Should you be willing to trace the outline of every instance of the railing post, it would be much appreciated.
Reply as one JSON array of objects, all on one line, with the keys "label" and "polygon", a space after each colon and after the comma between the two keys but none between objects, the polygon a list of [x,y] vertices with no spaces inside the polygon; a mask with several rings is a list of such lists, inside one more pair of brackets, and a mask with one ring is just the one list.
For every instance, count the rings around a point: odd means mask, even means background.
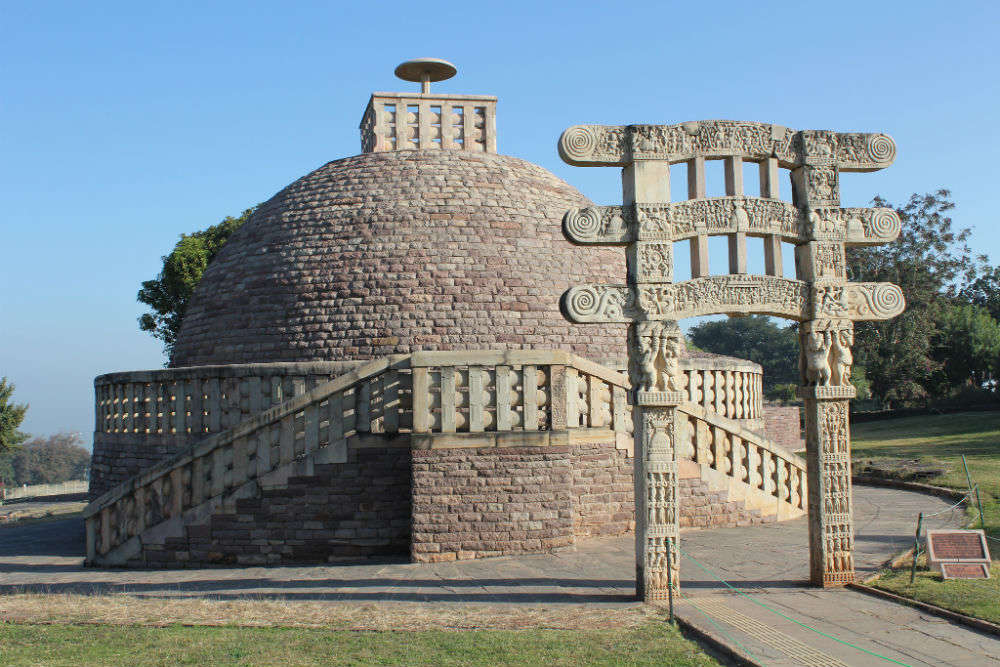
[{"label": "railing post", "polygon": [[[304,411],[304,434],[303,453],[307,454],[319,449],[319,428],[320,424],[319,413],[319,407],[317,401],[307,405]],[[389,432],[387,425],[386,431]]]},{"label": "railing post", "polygon": [[100,512],[99,519],[101,522],[101,537],[100,554],[107,554],[111,549],[111,506],[103,508]]},{"label": "railing post", "polygon": [[441,385],[440,403],[441,405],[441,426],[442,432],[453,433],[457,431],[456,408],[456,369],[452,366],[445,366],[440,369]]},{"label": "railing post", "polygon": [[568,428],[567,407],[567,366],[555,364],[550,367],[550,429],[554,431],[564,430]]},{"label": "railing post", "polygon": [[399,400],[400,394],[399,390],[400,374],[395,368],[389,368],[382,374],[383,384],[383,420],[384,432],[387,434],[396,434],[399,430],[400,404]]},{"label": "railing post", "polygon": [[289,463],[295,458],[295,452],[294,448],[295,440],[295,418],[294,414],[289,414],[282,418],[280,422],[279,433],[279,461],[281,465]]},{"label": "railing post", "polygon": [[626,423],[628,416],[627,393],[624,387],[614,386],[612,389],[613,413],[613,430],[617,433],[621,433],[626,431]]},{"label": "railing post", "polygon": [[413,367],[412,372],[412,400],[413,422],[413,433],[425,433],[430,431],[431,416],[430,403],[430,383],[429,372],[426,367]]},{"label": "railing post", "polygon": [[522,367],[522,377],[523,429],[530,431],[537,431],[539,427],[538,408],[538,403],[537,399],[538,391],[538,367],[534,365],[526,365]]},{"label": "railing post", "polygon": [[249,457],[251,442],[248,437],[241,437],[234,440],[232,444],[232,464],[231,483],[235,488],[250,478],[249,467]]},{"label": "railing post", "polygon": [[212,473],[211,496],[216,496],[221,494],[226,490],[227,486],[226,481],[225,450],[225,446],[220,446],[212,451],[211,456]]},{"label": "railing post", "polygon": [[498,365],[496,368],[495,385],[497,402],[496,409],[496,427],[498,431],[509,431],[512,427],[512,384],[513,370],[510,366],[504,365]]},{"label": "railing post", "polygon": [[470,366],[468,370],[469,386],[469,432],[482,432],[484,428],[484,379],[485,371],[482,367],[476,366]]},{"label": "railing post", "polygon": [[588,375],[587,380],[588,413],[586,421],[586,425],[592,428],[603,426],[602,419],[602,402],[601,393],[603,381],[598,378]]},{"label": "railing post", "polygon": [[172,491],[171,500],[172,504],[170,516],[175,517],[180,516],[183,510],[183,502],[185,490],[183,478],[184,476],[184,468],[177,468],[171,472],[171,485]]},{"label": "railing post", "polygon": [[206,462],[205,457],[195,457],[192,462],[191,467],[191,505],[194,506],[199,504],[208,497],[205,488],[205,470]]}]

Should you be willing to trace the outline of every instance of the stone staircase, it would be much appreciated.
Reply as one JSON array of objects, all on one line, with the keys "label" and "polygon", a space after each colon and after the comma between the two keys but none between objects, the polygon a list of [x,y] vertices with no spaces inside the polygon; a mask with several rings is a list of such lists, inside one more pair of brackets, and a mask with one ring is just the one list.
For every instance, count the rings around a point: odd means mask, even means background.
[{"label": "stone staircase", "polygon": [[[579,535],[620,533],[631,528],[631,410],[627,403],[628,381],[622,374],[569,353],[554,351],[422,352],[388,357],[337,372],[313,363],[306,372],[296,366],[182,369],[103,376],[97,380],[98,427],[95,449],[107,443],[173,442],[178,450],[96,497],[84,512],[89,566],[167,566],[309,562],[403,552],[420,561],[546,551],[570,546]],[[677,451],[682,481],[682,526],[728,525],[791,518],[805,513],[805,461],[767,440],[759,431],[759,383],[750,372],[688,369],[691,402],[680,407],[688,422]]]}]

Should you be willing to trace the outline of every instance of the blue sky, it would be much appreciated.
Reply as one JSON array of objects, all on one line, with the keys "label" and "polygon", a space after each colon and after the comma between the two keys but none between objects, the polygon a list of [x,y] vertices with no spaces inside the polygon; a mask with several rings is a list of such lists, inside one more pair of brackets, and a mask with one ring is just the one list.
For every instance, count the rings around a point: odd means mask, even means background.
[{"label": "blue sky", "polygon": [[93,377],[100,373],[162,366],[161,345],[136,329],[138,284],[154,275],[180,234],[203,228],[266,199],[287,184],[328,161],[360,152],[357,125],[371,91],[414,89],[391,75],[396,63],[429,55],[456,62],[460,73],[434,90],[498,95],[499,151],[544,165],[600,203],[617,203],[621,195],[616,170],[572,168],[559,162],[554,145],[562,130],[575,123],[667,123],[714,118],[757,120],[804,128],[889,132],[897,140],[898,158],[887,171],[843,177],[843,206],[865,206],[876,192],[894,201],[944,186],[954,191],[956,223],[974,228],[974,246],[1000,262],[1000,231],[995,221],[998,138],[998,9],[996,3],[932,2],[636,2],[587,5],[579,2],[429,3],[248,2],[96,3],[0,2],[0,193],[3,205],[0,215],[0,371],[17,385],[16,399],[32,404],[23,428],[35,434],[77,429],[90,442]]}]

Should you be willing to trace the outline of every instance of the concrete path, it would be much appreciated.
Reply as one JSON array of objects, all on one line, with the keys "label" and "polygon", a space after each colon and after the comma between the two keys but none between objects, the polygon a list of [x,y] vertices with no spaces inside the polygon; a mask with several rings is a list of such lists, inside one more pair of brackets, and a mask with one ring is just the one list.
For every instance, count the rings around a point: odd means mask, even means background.
[{"label": "concrete path", "polygon": [[[776,667],[800,665],[823,667],[891,665],[971,667],[1000,664],[1000,640],[914,609],[851,590],[824,590],[801,585],[808,576],[806,523],[802,520],[764,527],[749,535],[743,529],[690,533],[682,537],[682,595],[677,607],[677,615],[761,664]],[[855,486],[856,566],[861,577],[875,571],[882,562],[912,545],[916,514],[939,512],[951,504],[940,499],[911,492]],[[929,519],[927,528],[961,526],[961,512],[949,511]],[[748,595],[735,593],[702,568],[700,564]],[[886,660],[841,643],[846,642],[891,660]],[[811,627],[828,636],[808,630],[789,618]]]},{"label": "concrete path", "polygon": [[[562,608],[569,604],[608,609],[635,609],[634,598],[634,555],[631,537],[584,540],[575,551],[554,555],[517,557],[435,564],[414,564],[396,561],[324,566],[235,568],[153,571],[84,569],[81,564],[83,533],[79,519],[0,528],[0,593],[45,592],[94,594],[124,592],[146,597],[190,597],[403,602],[441,606],[522,606]],[[847,590],[825,591],[807,587],[807,527],[804,519],[769,526],[685,532],[682,537],[682,600],[678,601],[678,615],[767,665],[955,665],[1000,665],[1000,640],[900,605]],[[938,498],[910,492],[857,486],[855,492],[857,567],[862,575],[875,571],[881,563],[911,545],[916,513],[944,510],[949,504]],[[820,631],[899,662],[887,662],[803,628],[730,591],[697,563],[752,595],[753,599]],[[930,528],[960,525],[962,514],[954,510],[930,519]]]}]

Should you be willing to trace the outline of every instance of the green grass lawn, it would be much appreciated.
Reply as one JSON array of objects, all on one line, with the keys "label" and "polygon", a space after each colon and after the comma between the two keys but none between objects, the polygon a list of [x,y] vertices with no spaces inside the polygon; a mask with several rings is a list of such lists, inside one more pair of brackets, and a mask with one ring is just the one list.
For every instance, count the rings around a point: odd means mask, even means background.
[{"label": "green grass lawn", "polygon": [[[960,456],[965,455],[973,481],[979,484],[985,519],[986,533],[1000,540],[1000,412],[970,412],[931,416],[910,417],[863,423],[852,426],[853,459],[880,458],[915,459],[940,462],[947,471],[926,481],[931,484],[967,491],[968,485]],[[874,585],[892,592],[970,615],[1000,623],[1000,541],[990,540],[989,544],[994,561],[990,580],[942,581],[939,574],[919,569],[914,585],[909,584],[909,565],[882,576]],[[979,528],[979,514],[973,503],[967,512],[970,527]]]},{"label": "green grass lawn", "polygon": [[891,571],[878,579],[874,586],[899,595],[919,600],[974,617],[1000,624],[1000,563],[994,562],[989,580],[951,580],[943,582],[938,573],[922,569],[917,570],[914,584],[910,584],[910,571],[908,566]]},{"label": "green grass lawn", "polygon": [[[944,474],[927,481],[932,484],[964,491],[968,488],[961,457],[965,455],[973,481],[979,484],[988,534],[1000,539],[1000,412],[971,412],[931,416],[910,417],[863,423],[852,426],[853,459],[876,458],[894,458],[931,460],[939,462],[948,469]],[[970,511],[970,517],[975,517],[975,527],[979,528],[977,511]],[[1000,556],[1000,542],[991,542],[995,549]]]},{"label": "green grass lawn", "polygon": [[638,628],[611,630],[427,631],[403,632],[360,632],[300,628],[168,627],[0,624],[0,665],[276,665],[547,665],[672,665],[682,667],[711,667],[719,664],[665,622],[652,622]]}]

